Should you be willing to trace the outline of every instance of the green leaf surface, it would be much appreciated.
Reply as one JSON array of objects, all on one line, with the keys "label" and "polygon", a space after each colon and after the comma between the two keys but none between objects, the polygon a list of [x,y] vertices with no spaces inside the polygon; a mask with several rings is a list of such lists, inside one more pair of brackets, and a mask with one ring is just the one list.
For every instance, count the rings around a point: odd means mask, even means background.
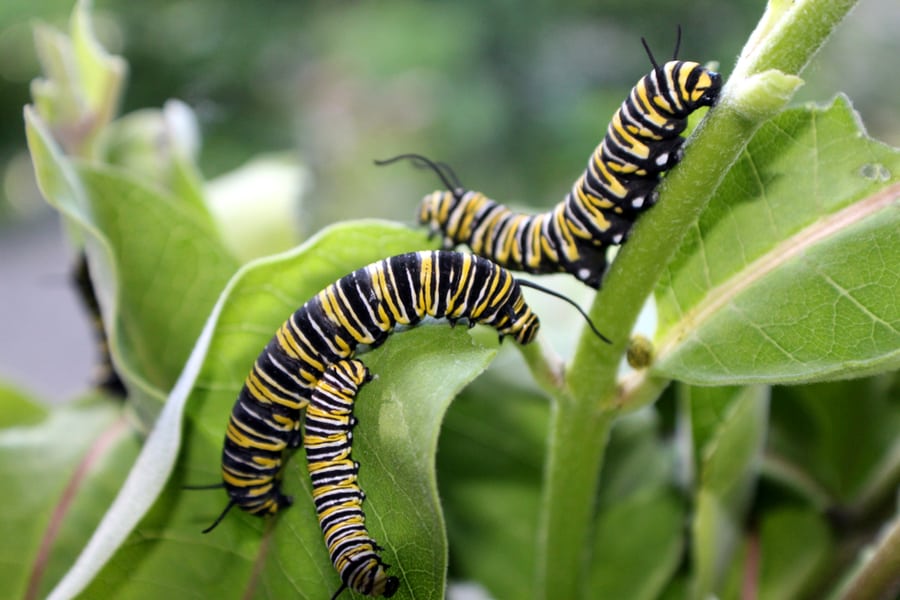
[{"label": "green leaf surface", "polygon": [[[364,264],[425,245],[423,233],[372,221],[334,226],[295,251],[249,264],[230,282],[144,450],[158,454],[145,462],[153,467],[133,471],[134,482],[128,482],[95,537],[108,548],[87,553],[87,575],[79,574],[79,586],[93,579],[91,571],[106,565],[87,590],[86,596],[158,597],[163,588],[186,594],[193,590],[222,597],[323,597],[335,592],[339,582],[323,544],[312,504],[303,453],[295,455],[285,468],[284,488],[295,497],[295,505],[276,519],[267,521],[235,511],[209,536],[199,533],[223,509],[227,499],[223,491],[179,491],[180,485],[218,482],[222,440],[228,416],[251,364],[285,318],[321,288]],[[361,391],[353,457],[361,463],[360,481],[368,496],[365,507],[372,534],[386,549],[383,555],[401,581],[399,596],[442,597],[446,555],[442,519],[438,507],[433,461],[441,415],[460,388],[484,369],[496,350],[475,344],[464,328],[425,325],[393,336],[382,347],[360,356],[378,377]],[[105,554],[120,546],[112,532],[130,531],[143,512],[135,514],[137,497],[157,498],[174,456],[167,458],[177,440],[157,445],[155,437],[178,429],[179,409],[192,388],[186,421],[186,439],[179,470],[141,524],[108,564]]]},{"label": "green leaf surface", "polygon": [[696,227],[691,229],[657,290],[660,325],[657,335],[656,374],[693,383],[719,385],[753,382],[784,382],[839,378],[887,370],[900,363],[900,305],[896,301],[900,283],[900,209],[900,153],[866,137],[846,99],[840,96],[828,107],[805,107],[786,111],[759,129],[735,167],[729,172]]},{"label": "green leaf surface", "polygon": [[214,302],[237,263],[225,249],[209,216],[153,187],[113,169],[84,165],[76,169],[61,152],[37,115],[26,108],[27,133],[39,184],[45,197],[83,232],[92,281],[100,303],[114,363],[129,387],[145,417],[156,415],[158,402],[175,381]]},{"label": "green leaf surface", "polygon": [[828,526],[821,516],[809,510],[790,509],[769,512],[762,521],[760,536],[761,559],[759,597],[774,600],[789,600],[804,596],[803,592],[809,584],[809,580],[827,565],[832,544]]},{"label": "green leaf surface", "polygon": [[722,388],[708,391],[705,395],[720,394],[732,399],[723,419],[703,448],[699,484],[692,527],[693,583],[693,597],[705,597],[716,592],[722,583],[741,535],[741,530],[750,498],[756,482],[767,427],[769,398],[768,389],[764,387],[748,387],[737,389]]},{"label": "green leaf surface", "polygon": [[[195,163],[199,142],[199,127],[195,113],[185,104],[177,100],[167,100],[162,109],[144,109],[131,112],[115,120],[104,130],[102,140],[103,162],[126,171],[131,175],[157,187],[161,187],[184,203],[191,205],[203,213],[207,212],[202,175]],[[255,198],[250,194],[244,198],[246,203],[253,205]]]},{"label": "green leaf surface", "polygon": [[138,439],[124,417],[121,405],[99,397],[51,411],[38,423],[8,427],[0,430],[0,475],[14,493],[6,498],[0,524],[3,543],[0,547],[0,596],[8,598],[42,598],[70,565],[73,557],[91,534],[101,515],[99,508],[108,503],[124,477],[139,447]]},{"label": "green leaf surface", "polygon": [[598,507],[601,511],[610,508],[631,497],[651,495],[662,489],[668,489],[676,481],[674,449],[671,444],[661,439],[659,418],[655,409],[647,408],[617,419],[611,431],[601,473],[601,485],[597,500]]}]

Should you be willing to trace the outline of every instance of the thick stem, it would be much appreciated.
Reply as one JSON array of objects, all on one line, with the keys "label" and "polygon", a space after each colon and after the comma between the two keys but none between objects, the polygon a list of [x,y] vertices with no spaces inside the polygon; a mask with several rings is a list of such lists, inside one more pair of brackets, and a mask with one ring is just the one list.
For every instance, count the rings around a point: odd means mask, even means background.
[{"label": "thick stem", "polygon": [[900,518],[896,518],[885,533],[877,547],[871,555],[866,558],[865,562],[843,588],[837,597],[841,600],[878,600],[882,598],[894,597],[890,594],[900,592]]},{"label": "thick stem", "polygon": [[545,510],[540,530],[539,549],[546,553],[538,557],[535,584],[535,599],[586,597],[581,587],[588,562],[596,492],[598,485],[599,473],[614,413],[596,410],[594,403],[562,398],[554,403],[549,451],[545,474],[543,503]]},{"label": "thick stem", "polygon": [[[784,15],[775,15],[742,57],[722,95],[721,103],[709,114],[690,141],[686,160],[668,174],[660,188],[660,204],[637,222],[630,242],[622,248],[593,304],[589,317],[615,342],[607,346],[589,332],[584,333],[566,378],[567,390],[556,395],[544,486],[536,561],[535,599],[582,597],[591,540],[594,502],[607,438],[614,417],[622,407],[616,386],[616,369],[640,310],[689,228],[693,226],[730,166],[736,161],[759,126],[786,105],[800,81],[794,77],[822,45],[829,34],[852,7],[856,0],[801,0],[792,5],[778,4]],[[647,400],[640,390],[630,390],[627,396]]]}]

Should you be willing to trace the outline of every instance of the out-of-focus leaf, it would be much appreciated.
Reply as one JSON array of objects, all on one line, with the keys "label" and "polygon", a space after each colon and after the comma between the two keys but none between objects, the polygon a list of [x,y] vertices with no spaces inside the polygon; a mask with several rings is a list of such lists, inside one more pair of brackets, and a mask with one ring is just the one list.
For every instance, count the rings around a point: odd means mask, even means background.
[{"label": "out-of-focus leaf", "polygon": [[683,525],[685,516],[685,505],[673,489],[657,488],[636,494],[602,511],[596,524],[592,576],[589,584],[590,597],[603,598],[655,599],[675,572],[681,559],[684,543]]},{"label": "out-of-focus leaf", "polygon": [[655,372],[690,383],[721,385],[755,382],[784,382],[844,378],[896,368],[900,359],[900,272],[896,258],[900,253],[900,153],[866,137],[846,99],[841,97],[825,108],[805,107],[786,111],[761,128],[739,161],[728,174],[695,229],[690,231],[658,288],[657,297],[660,315]]},{"label": "out-of-focus leaf", "polygon": [[[451,577],[480,583],[496,598],[523,598],[532,595],[532,578],[526,575],[533,572],[538,507],[541,499],[542,463],[549,412],[547,401],[539,395],[518,388],[507,375],[493,368],[491,374],[468,388],[447,414],[438,457],[441,495],[447,517],[450,539]],[[658,424],[652,408],[621,419],[613,429],[603,471],[594,552],[590,567],[589,597],[653,598],[678,566],[684,542],[683,524],[685,508],[674,493],[672,449],[658,437]],[[622,565],[639,565],[640,577]],[[655,552],[647,553],[648,544]]]},{"label": "out-of-focus leaf", "polygon": [[93,285],[102,311],[114,364],[145,418],[149,420],[158,410],[158,402],[175,381],[219,293],[237,265],[223,246],[209,217],[157,189],[149,187],[117,171],[102,167],[74,167],[61,153],[38,116],[26,108],[26,129],[39,184],[45,197],[83,231]]},{"label": "out-of-focus leaf", "polygon": [[0,382],[0,430],[14,426],[24,426],[38,423],[48,415],[48,410],[42,405],[14,386]]},{"label": "out-of-focus leaf", "polygon": [[186,104],[177,100],[167,100],[162,109],[145,109],[129,113],[112,122],[105,131],[102,139],[105,162],[122,169],[151,186],[162,188],[184,203],[192,206],[202,213],[207,212],[202,177],[195,163],[199,150],[199,126],[196,115]]},{"label": "out-of-focus leaf", "polygon": [[[766,387],[748,387],[738,389],[720,388],[708,391],[703,395],[719,394],[731,398],[730,406],[715,431],[702,450],[702,457],[692,529],[693,581],[693,597],[707,597],[720,587],[741,535],[741,530],[750,497],[755,485],[767,427],[769,394]],[[691,398],[693,404],[700,399]]]},{"label": "out-of-focus leaf", "polygon": [[450,548],[450,578],[481,583],[495,598],[517,598],[531,596],[533,564],[543,457],[549,411],[547,400],[536,393],[518,388],[494,370],[466,389],[449,411],[441,434],[438,467],[442,502],[447,519]]},{"label": "out-of-focus leaf", "polygon": [[0,429],[0,475],[13,492],[5,500],[0,525],[3,542],[0,547],[0,595],[11,598],[43,598],[53,584],[70,565],[74,556],[90,535],[100,518],[103,509],[117,489],[139,448],[138,438],[125,419],[121,405],[96,398],[51,411],[39,422]]},{"label": "out-of-focus leaf", "polygon": [[46,78],[33,80],[31,88],[32,96],[41,118],[48,123],[61,145],[72,155],[86,157],[92,156],[92,144],[115,114],[128,65],[119,57],[108,54],[95,37],[90,18],[88,0],[79,0],[71,18],[69,37],[46,27],[39,27],[36,32],[36,46]]},{"label": "out-of-focus leaf", "polygon": [[809,509],[791,508],[781,508],[764,513],[760,529],[747,536],[732,562],[727,581],[719,597],[736,599],[746,596],[742,592],[742,586],[752,585],[758,598],[766,600],[788,600],[811,597],[809,586],[813,577],[821,574],[822,569],[827,567],[832,550],[831,534],[822,516]]},{"label": "out-of-focus leaf", "polygon": [[899,375],[892,373],[870,378],[793,387],[775,388],[772,406],[772,423],[767,452],[779,461],[785,461],[811,478],[828,493],[832,501],[850,510],[872,492],[873,480],[884,470],[896,472],[898,468],[884,463],[888,460],[896,460],[900,446],[900,396],[894,386]]},{"label": "out-of-focus leaf", "polygon": [[[332,594],[340,584],[324,546],[312,506],[305,462],[300,452],[285,467],[285,490],[295,496],[295,505],[276,519],[267,521],[235,511],[209,536],[199,533],[224,507],[227,498],[222,491],[178,491],[180,485],[218,482],[221,446],[229,413],[253,360],[286,317],[322,287],[368,262],[423,245],[422,233],[373,221],[334,227],[293,252],[247,265],[231,283],[207,325],[209,334],[196,348],[189,364],[199,365],[186,420],[187,443],[182,453],[182,467],[142,523],[86,590],[87,595],[150,597],[160,594],[160,586],[186,594],[192,589],[221,597],[295,596],[316,598]],[[360,482],[367,493],[366,511],[372,535],[386,548],[383,555],[401,581],[399,596],[442,597],[446,550],[434,475],[433,459],[442,413],[461,387],[484,369],[496,350],[474,344],[464,328],[424,325],[392,337],[382,347],[360,356],[378,377],[361,391],[357,413],[360,423],[354,433],[354,458],[361,463]],[[110,520],[128,531],[134,503],[120,497]],[[160,489],[136,484],[128,492],[156,497]],[[177,418],[156,426],[167,431],[178,427]],[[190,389],[193,379],[187,376],[175,392]],[[110,532],[101,525],[97,539],[109,539]],[[170,397],[165,409],[186,399]],[[102,567],[105,559],[97,553],[94,568]],[[155,430],[145,447],[152,447]]]},{"label": "out-of-focus leaf", "polygon": [[656,598],[676,571],[685,545],[684,525],[686,506],[675,491],[676,473],[675,451],[671,444],[660,437],[658,416],[654,409],[647,408],[618,420],[612,430],[603,466],[588,591],[589,597],[616,598]]},{"label": "out-of-focus leaf", "polygon": [[619,419],[613,427],[605,454],[598,503],[601,511],[614,506],[625,499],[642,495],[671,487],[675,480],[674,470],[675,466],[674,450],[670,444],[660,439],[658,415],[654,409],[646,409]]},{"label": "out-of-focus leaf", "polygon": [[302,200],[312,174],[295,158],[288,155],[259,156],[246,164],[209,182],[206,187],[209,208],[229,248],[240,260],[245,261],[287,250],[301,241],[301,216]]}]

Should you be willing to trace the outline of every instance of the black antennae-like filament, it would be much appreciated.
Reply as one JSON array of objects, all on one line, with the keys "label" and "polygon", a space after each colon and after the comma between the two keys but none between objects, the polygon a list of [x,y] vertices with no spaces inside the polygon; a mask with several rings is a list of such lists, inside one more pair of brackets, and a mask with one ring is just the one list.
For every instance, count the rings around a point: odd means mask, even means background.
[{"label": "black antennae-like filament", "polygon": [[[645,38],[641,37],[642,44],[651,63],[655,70],[661,70]],[[672,60],[677,60],[682,39],[682,29],[679,23],[677,27],[676,41],[672,57]]]},{"label": "black antennae-like filament", "polygon": [[406,153],[385,159],[377,159],[373,162],[379,166],[387,165],[402,160],[411,160],[415,166],[430,168],[437,175],[448,190],[455,191],[464,189],[456,174],[449,165],[445,163],[434,161],[420,154],[414,153]]},{"label": "black antennae-like filament", "polygon": [[534,289],[563,300],[575,308],[584,318],[590,328],[596,336],[607,343],[613,342],[598,330],[585,311],[576,303],[571,299],[564,295],[534,283],[530,281],[517,279],[520,286]]},{"label": "black antennae-like filament", "polygon": [[680,23],[677,26],[677,34],[675,46],[673,53],[672,61],[677,59],[679,52],[682,39],[682,29]]},{"label": "black antennae-like filament", "polygon": [[660,68],[645,38],[641,36],[641,41],[643,46],[650,61],[655,71],[659,71]]},{"label": "black antennae-like filament", "polygon": [[[212,524],[201,532],[205,534],[213,530],[224,518],[235,504],[235,503],[232,499],[227,505],[223,511],[215,520]],[[189,490],[207,490],[224,488],[224,483],[220,482],[215,484],[193,485],[186,485],[182,486],[182,489]]]}]

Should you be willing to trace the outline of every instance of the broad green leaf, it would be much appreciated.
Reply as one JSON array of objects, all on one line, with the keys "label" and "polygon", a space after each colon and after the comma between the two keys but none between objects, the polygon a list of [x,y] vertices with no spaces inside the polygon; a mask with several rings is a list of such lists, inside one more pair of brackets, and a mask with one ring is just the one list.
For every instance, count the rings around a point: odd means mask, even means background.
[{"label": "broad green leaf", "polygon": [[698,473],[701,467],[700,462],[708,446],[712,443],[722,424],[726,419],[734,399],[740,388],[709,388],[678,385],[677,392],[680,405],[687,408],[690,426],[691,440],[690,446],[693,459],[691,466],[692,473]]},{"label": "broad green leaf", "polygon": [[103,506],[108,503],[127,471],[139,447],[138,439],[123,413],[121,405],[98,397],[50,411],[41,422],[10,427],[0,430],[0,475],[13,492],[6,498],[0,522],[0,532],[3,542],[0,547],[0,596],[10,598],[42,598],[67,568],[98,522]]},{"label": "broad green leaf", "polygon": [[900,305],[896,302],[900,281],[896,256],[900,256],[900,153],[866,137],[846,99],[839,97],[828,108],[806,107],[786,111],[761,128],[715,194],[713,200],[672,261],[657,291],[660,323],[655,373],[691,383],[720,385],[753,382],[785,382],[843,378],[895,368],[900,362]]},{"label": "broad green leaf", "polygon": [[237,265],[223,246],[208,216],[173,197],[115,170],[99,166],[74,167],[62,154],[40,119],[33,111],[26,109],[28,139],[40,187],[47,200],[82,230],[93,283],[100,304],[114,363],[146,419],[155,414],[160,399],[175,381],[208,314],[225,283]]},{"label": "broad green leaf", "polygon": [[[253,360],[286,317],[321,288],[362,265],[425,245],[423,233],[376,222],[364,222],[331,228],[297,250],[248,265],[232,281],[215,309],[185,371],[144,448],[157,458],[143,456],[98,531],[66,594],[94,579],[86,595],[158,596],[161,586],[187,594],[190,589],[222,597],[293,596],[319,598],[334,592],[339,581],[325,550],[312,506],[303,454],[296,454],[286,466],[284,488],[295,497],[295,505],[276,519],[267,521],[235,511],[209,536],[199,533],[224,507],[227,498],[222,491],[179,491],[180,485],[218,482],[222,440],[229,413]],[[400,596],[442,597],[446,551],[434,477],[433,457],[442,413],[457,391],[485,367],[495,350],[475,345],[463,327],[451,329],[438,323],[395,335],[381,348],[360,356],[379,377],[360,392],[354,456],[362,464],[360,480],[369,497],[365,506],[371,532],[386,548],[384,556],[402,582]],[[160,445],[154,440],[177,432],[181,409],[191,389],[181,467],[160,496],[178,439]],[[108,564],[107,559],[146,510],[135,508],[147,498],[159,500],[128,541]]]},{"label": "broad green leaf", "polygon": [[692,597],[702,598],[714,593],[721,585],[740,538],[746,510],[756,482],[767,425],[769,398],[768,389],[764,387],[710,390],[691,402],[697,402],[705,396],[720,394],[731,398],[730,405],[714,434],[710,436],[703,449],[695,509],[692,526],[693,584]]},{"label": "broad green leaf", "polygon": [[[775,388],[772,406],[772,422],[767,451],[770,461],[791,465],[790,470],[780,470],[787,475],[793,472],[811,480],[828,495],[832,509],[837,506],[854,513],[873,500],[872,494],[883,495],[890,491],[878,488],[892,487],[889,480],[879,484],[878,480],[883,472],[897,471],[896,463],[892,466],[884,461],[895,460],[900,446],[897,434],[900,429],[900,396],[894,386],[898,374],[886,374],[872,378],[780,388]],[[803,481],[798,481],[794,488],[803,489]]]},{"label": "broad green leaf", "polygon": [[[167,100],[162,109],[144,109],[129,113],[115,120],[104,130],[102,140],[103,162],[128,172],[132,176],[166,190],[181,202],[191,205],[202,213],[208,212],[204,194],[202,177],[195,163],[199,149],[199,125],[195,114],[185,103],[175,100]],[[251,202],[255,199],[250,194],[246,201]]]},{"label": "broad green leaf", "polygon": [[828,526],[821,516],[810,511],[794,509],[784,509],[767,513],[762,522],[760,537],[761,560],[759,597],[769,600],[787,600],[805,596],[801,592],[808,589],[809,580],[826,566],[831,550],[831,541]]}]

